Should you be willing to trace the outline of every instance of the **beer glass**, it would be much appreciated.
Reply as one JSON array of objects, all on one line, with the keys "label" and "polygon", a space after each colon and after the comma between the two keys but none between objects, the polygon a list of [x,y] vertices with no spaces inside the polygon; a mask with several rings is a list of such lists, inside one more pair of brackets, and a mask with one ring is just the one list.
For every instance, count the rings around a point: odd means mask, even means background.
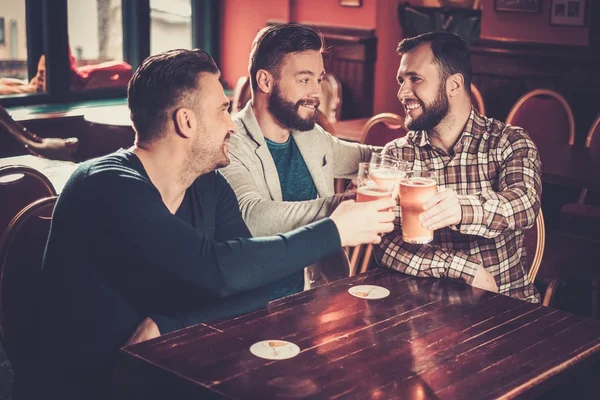
[{"label": "beer glass", "polygon": [[372,153],[371,160],[371,178],[377,182],[381,186],[387,185],[386,181],[396,181],[396,186],[394,189],[393,198],[397,198],[399,191],[398,186],[399,178],[403,177],[408,169],[408,162],[398,159],[388,155],[383,155],[379,153]]},{"label": "beer glass", "polygon": [[374,164],[364,162],[359,164],[357,180],[357,189],[356,202],[365,202],[372,201],[387,197],[391,199],[399,179],[398,171],[390,168],[381,167]]},{"label": "beer glass", "polygon": [[437,191],[437,177],[434,172],[424,171],[408,171],[404,177],[399,182],[402,229],[402,236],[404,241],[410,243],[424,244],[433,241],[433,231],[423,227],[419,219],[419,215],[424,211],[423,206]]}]

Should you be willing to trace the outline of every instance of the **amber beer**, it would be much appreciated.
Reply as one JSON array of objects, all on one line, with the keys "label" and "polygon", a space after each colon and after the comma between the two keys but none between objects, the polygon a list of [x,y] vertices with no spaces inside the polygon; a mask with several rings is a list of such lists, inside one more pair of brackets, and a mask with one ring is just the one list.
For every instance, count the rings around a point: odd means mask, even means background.
[{"label": "amber beer", "polygon": [[402,225],[402,234],[404,242],[421,244],[430,243],[433,239],[433,231],[423,227],[419,219],[419,215],[424,211],[423,206],[437,191],[437,182],[435,173],[424,171],[411,171],[407,173],[405,178],[400,181],[400,201]]},{"label": "amber beer", "polygon": [[370,187],[368,186],[363,186],[357,189],[356,202],[366,202],[378,200],[382,198],[392,198],[393,191],[388,189],[375,186]]},{"label": "amber beer", "polygon": [[[397,184],[398,179],[395,171],[390,170],[368,163],[359,163],[359,167],[357,181],[358,185],[356,199],[357,202],[363,202],[374,201],[383,198],[392,198],[392,195]],[[376,175],[379,175],[380,179],[376,179]]]}]

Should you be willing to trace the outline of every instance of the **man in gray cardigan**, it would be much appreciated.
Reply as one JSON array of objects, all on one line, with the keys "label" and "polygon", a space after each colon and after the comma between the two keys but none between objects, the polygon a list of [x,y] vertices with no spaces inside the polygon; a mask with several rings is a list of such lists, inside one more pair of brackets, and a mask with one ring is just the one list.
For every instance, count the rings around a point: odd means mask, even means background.
[{"label": "man in gray cardigan", "polygon": [[[342,141],[334,137],[315,124],[316,112],[321,96],[321,81],[325,73],[322,54],[323,48],[322,37],[314,30],[303,25],[287,24],[270,26],[261,30],[254,40],[250,54],[249,69],[253,99],[233,118],[239,132],[230,139],[231,164],[222,171],[235,191],[243,217],[253,235],[260,236],[286,232],[330,215],[341,201],[350,197],[352,193],[334,194],[334,178],[349,178],[356,174],[359,162],[370,160],[371,153],[378,148]],[[313,265],[307,272],[305,280],[300,275],[287,282],[282,282],[280,295],[285,296],[322,282],[320,269]],[[345,254],[339,254],[345,268],[327,278],[339,278],[347,274],[348,263]]]}]

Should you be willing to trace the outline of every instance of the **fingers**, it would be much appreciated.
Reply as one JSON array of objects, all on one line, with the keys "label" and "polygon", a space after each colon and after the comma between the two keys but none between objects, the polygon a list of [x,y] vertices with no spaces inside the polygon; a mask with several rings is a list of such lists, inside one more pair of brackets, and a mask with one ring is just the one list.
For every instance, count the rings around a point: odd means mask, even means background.
[{"label": "fingers", "polygon": [[426,202],[425,203],[423,207],[426,211],[430,209],[442,201],[451,197],[455,194],[454,193],[451,189],[443,188],[434,195]]}]

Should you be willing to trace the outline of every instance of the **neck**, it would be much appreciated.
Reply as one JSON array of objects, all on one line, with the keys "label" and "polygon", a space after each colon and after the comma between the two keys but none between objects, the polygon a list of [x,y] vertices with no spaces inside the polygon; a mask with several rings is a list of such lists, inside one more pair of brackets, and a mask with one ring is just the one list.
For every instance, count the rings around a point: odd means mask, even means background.
[{"label": "neck", "polygon": [[[132,149],[134,153],[140,160],[151,181],[158,190],[165,205],[173,215],[177,211],[183,200],[186,191],[191,185],[197,177],[186,171],[186,155],[183,149],[176,149],[172,146],[162,143],[161,139],[155,143],[136,143]],[[179,162],[174,162],[174,160],[183,160]]]},{"label": "neck", "polygon": [[469,118],[471,109],[471,105],[470,102],[464,102],[463,105],[458,107],[451,105],[448,113],[440,123],[434,128],[428,132],[431,141],[433,145],[445,151],[446,153],[451,154],[456,143],[460,137]]},{"label": "neck", "polygon": [[252,99],[252,107],[258,123],[264,137],[276,143],[284,143],[288,141],[291,131],[287,128],[281,127],[268,110],[268,100],[265,95],[261,94]]}]

